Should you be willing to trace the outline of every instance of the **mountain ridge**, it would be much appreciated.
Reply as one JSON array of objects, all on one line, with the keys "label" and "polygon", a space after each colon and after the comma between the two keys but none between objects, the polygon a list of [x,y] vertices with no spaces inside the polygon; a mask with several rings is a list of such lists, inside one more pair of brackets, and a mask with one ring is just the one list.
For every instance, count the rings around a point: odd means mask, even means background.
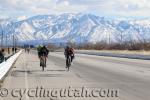
[{"label": "mountain ridge", "polygon": [[1,22],[3,28],[4,34],[7,34],[11,36],[13,34],[18,38],[20,42],[27,42],[35,44],[44,43],[42,42],[51,43],[64,43],[68,42],[83,43],[91,42],[92,43],[100,42],[102,41],[107,43],[111,42],[112,43],[117,43],[129,41],[136,41],[134,42],[145,41],[150,42],[150,20],[120,20],[115,19],[111,20],[107,19],[104,17],[100,17],[95,15],[89,14],[63,14],[61,15],[42,15],[34,16],[25,20],[19,21],[13,21],[9,20],[1,21],[0,24]]}]

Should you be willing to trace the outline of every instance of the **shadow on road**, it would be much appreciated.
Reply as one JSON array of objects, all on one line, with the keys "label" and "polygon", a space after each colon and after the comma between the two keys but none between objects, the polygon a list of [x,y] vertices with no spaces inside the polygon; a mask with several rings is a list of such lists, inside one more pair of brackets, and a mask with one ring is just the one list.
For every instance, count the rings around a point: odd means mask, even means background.
[{"label": "shadow on road", "polygon": [[63,72],[67,70],[46,70],[49,71],[54,71]]},{"label": "shadow on road", "polygon": [[27,73],[27,77],[63,77],[63,74],[58,73],[54,74],[55,73],[51,73],[49,72],[59,71],[57,72],[67,71],[65,70],[49,70],[42,72],[44,71],[38,70],[26,70],[28,71],[20,70],[16,70],[12,72],[11,75],[13,77],[25,77],[25,73]]}]

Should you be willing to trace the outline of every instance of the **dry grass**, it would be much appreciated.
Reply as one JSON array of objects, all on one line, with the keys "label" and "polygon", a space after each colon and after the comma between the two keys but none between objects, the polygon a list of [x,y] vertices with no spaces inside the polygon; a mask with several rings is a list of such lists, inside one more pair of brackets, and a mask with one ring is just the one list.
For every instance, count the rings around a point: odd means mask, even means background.
[{"label": "dry grass", "polygon": [[107,53],[120,54],[132,54],[145,55],[150,55],[150,51],[140,50],[131,51],[129,50],[78,50],[76,51],[87,52],[94,52],[103,53]]}]

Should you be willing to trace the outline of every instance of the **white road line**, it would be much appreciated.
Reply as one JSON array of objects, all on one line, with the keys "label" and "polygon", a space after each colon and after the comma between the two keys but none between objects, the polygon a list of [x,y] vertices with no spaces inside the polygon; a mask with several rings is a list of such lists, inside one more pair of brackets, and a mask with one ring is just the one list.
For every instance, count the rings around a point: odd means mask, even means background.
[{"label": "white road line", "polygon": [[[25,67],[24,65],[25,75],[25,87],[26,91],[30,90],[29,89],[28,83],[27,72],[27,68],[28,64],[26,59],[27,59],[26,53],[25,55],[25,65],[24,63]],[[25,93],[26,100],[30,100],[28,95],[26,94]],[[27,93],[27,92],[26,92],[26,93]]]}]

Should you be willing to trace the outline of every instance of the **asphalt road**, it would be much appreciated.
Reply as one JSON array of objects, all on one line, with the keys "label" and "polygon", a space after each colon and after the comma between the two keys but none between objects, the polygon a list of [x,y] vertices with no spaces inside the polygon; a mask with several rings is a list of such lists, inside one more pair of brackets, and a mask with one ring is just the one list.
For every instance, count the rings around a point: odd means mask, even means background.
[{"label": "asphalt road", "polygon": [[[80,54],[76,54],[76,56],[72,66],[71,67],[69,72],[66,71],[65,66],[65,59],[63,53],[64,52],[50,52],[48,59],[47,67],[45,71],[43,72],[42,72],[40,67],[39,66],[39,60],[36,52],[32,51],[31,54],[29,54],[23,53],[15,64],[14,67],[9,73],[4,82],[2,87],[7,89],[10,91],[15,88],[27,89],[36,88],[36,86],[42,86],[46,88],[51,88],[49,89],[55,88],[59,89],[62,88],[66,88],[70,86],[76,88],[80,88],[85,87],[88,89],[93,89],[98,90],[100,89],[111,90],[113,89],[117,91],[117,96],[115,97],[108,96],[110,97],[103,97],[101,94],[99,97],[95,97],[81,98],[83,97],[77,98],[46,98],[34,97],[30,97],[26,95],[20,99],[25,100],[149,100],[150,94],[150,61],[146,60],[133,59],[121,58],[109,57],[105,57],[90,55]],[[19,100],[18,97],[15,98],[11,96],[13,94],[9,94],[9,96],[0,98],[0,100],[8,100],[12,99],[15,100]]]}]

